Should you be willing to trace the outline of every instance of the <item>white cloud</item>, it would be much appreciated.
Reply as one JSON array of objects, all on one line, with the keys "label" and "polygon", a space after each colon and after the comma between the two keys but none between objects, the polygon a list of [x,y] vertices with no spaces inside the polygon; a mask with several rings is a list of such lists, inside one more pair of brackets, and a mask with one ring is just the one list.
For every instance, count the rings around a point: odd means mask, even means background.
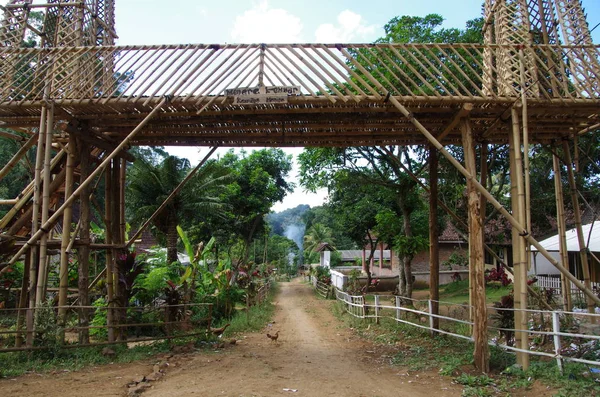
[{"label": "white cloud", "polygon": [[286,10],[279,8],[270,8],[268,1],[264,0],[244,12],[236,17],[231,35],[233,42],[240,43],[295,43],[304,41],[301,37],[303,26],[300,19]]},{"label": "white cloud", "polygon": [[344,10],[337,16],[337,26],[330,23],[322,24],[318,27],[315,33],[316,42],[329,43],[341,43],[356,42],[373,41],[372,35],[377,31],[375,25],[366,25],[361,15],[355,13],[349,10]]}]

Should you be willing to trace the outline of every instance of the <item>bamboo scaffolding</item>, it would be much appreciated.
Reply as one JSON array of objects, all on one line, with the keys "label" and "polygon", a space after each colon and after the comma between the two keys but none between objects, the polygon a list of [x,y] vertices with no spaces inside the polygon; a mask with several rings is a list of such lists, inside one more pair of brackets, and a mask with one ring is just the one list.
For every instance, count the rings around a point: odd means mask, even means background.
[{"label": "bamboo scaffolding", "polygon": [[[168,101],[164,98],[142,121],[126,138],[122,140],[120,144],[116,147],[114,151],[107,156],[88,177],[58,209],[54,213],[42,227],[43,228],[48,227],[55,222],[67,206],[78,197],[82,190],[84,188],[97,176],[101,173],[109,162],[128,144],[129,140],[135,136],[162,107]],[[39,230],[33,234],[23,247],[7,262],[12,265],[16,262],[21,255],[27,251],[29,246],[38,241],[42,234]]]}]

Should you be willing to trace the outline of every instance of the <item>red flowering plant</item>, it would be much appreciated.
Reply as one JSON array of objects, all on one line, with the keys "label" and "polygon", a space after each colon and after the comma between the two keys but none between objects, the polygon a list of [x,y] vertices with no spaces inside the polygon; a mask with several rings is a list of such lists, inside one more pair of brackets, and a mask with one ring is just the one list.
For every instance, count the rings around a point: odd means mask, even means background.
[{"label": "red flowering plant", "polygon": [[501,268],[497,269],[493,269],[485,275],[485,281],[487,285],[491,282],[501,283],[502,286],[505,287],[512,283],[512,280],[509,279],[507,274],[504,269],[505,268]]}]

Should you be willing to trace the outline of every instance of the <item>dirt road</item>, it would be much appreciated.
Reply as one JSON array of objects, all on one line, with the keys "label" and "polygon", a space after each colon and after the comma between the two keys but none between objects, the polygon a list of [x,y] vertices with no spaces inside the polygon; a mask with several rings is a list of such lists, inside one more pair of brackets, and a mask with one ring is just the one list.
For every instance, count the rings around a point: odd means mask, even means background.
[{"label": "dirt road", "polygon": [[[240,336],[239,343],[213,352],[196,352],[168,357],[170,364],[163,378],[152,383],[152,387],[143,393],[143,397],[166,396],[281,396],[425,396],[429,397],[460,396],[462,387],[451,383],[450,378],[441,378],[435,372],[414,374],[389,365],[389,353],[357,338],[332,315],[329,308],[330,302],[315,298],[311,288],[297,280],[291,283],[282,283],[280,293],[276,299],[276,311],[274,322],[262,333]],[[155,360],[143,363],[103,366],[74,373],[43,375],[30,375],[12,380],[0,381],[1,394],[8,396],[122,396],[127,394],[126,384],[152,371]],[[280,331],[279,341],[272,342],[265,333]]]}]

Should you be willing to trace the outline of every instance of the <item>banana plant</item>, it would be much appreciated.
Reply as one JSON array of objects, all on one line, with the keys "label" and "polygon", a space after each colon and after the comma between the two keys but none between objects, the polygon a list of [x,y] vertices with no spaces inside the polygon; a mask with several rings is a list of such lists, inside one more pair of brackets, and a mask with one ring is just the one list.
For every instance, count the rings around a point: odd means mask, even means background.
[{"label": "banana plant", "polygon": [[179,283],[181,285],[186,285],[186,290],[184,296],[184,303],[188,303],[192,300],[196,285],[198,274],[200,273],[202,280],[213,277],[209,271],[207,261],[207,256],[212,250],[215,243],[214,237],[210,239],[206,245],[202,242],[198,244],[196,251],[194,253],[194,248],[187,235],[180,226],[177,226],[178,233],[184,245],[185,250],[190,259],[190,264],[180,278]]}]

